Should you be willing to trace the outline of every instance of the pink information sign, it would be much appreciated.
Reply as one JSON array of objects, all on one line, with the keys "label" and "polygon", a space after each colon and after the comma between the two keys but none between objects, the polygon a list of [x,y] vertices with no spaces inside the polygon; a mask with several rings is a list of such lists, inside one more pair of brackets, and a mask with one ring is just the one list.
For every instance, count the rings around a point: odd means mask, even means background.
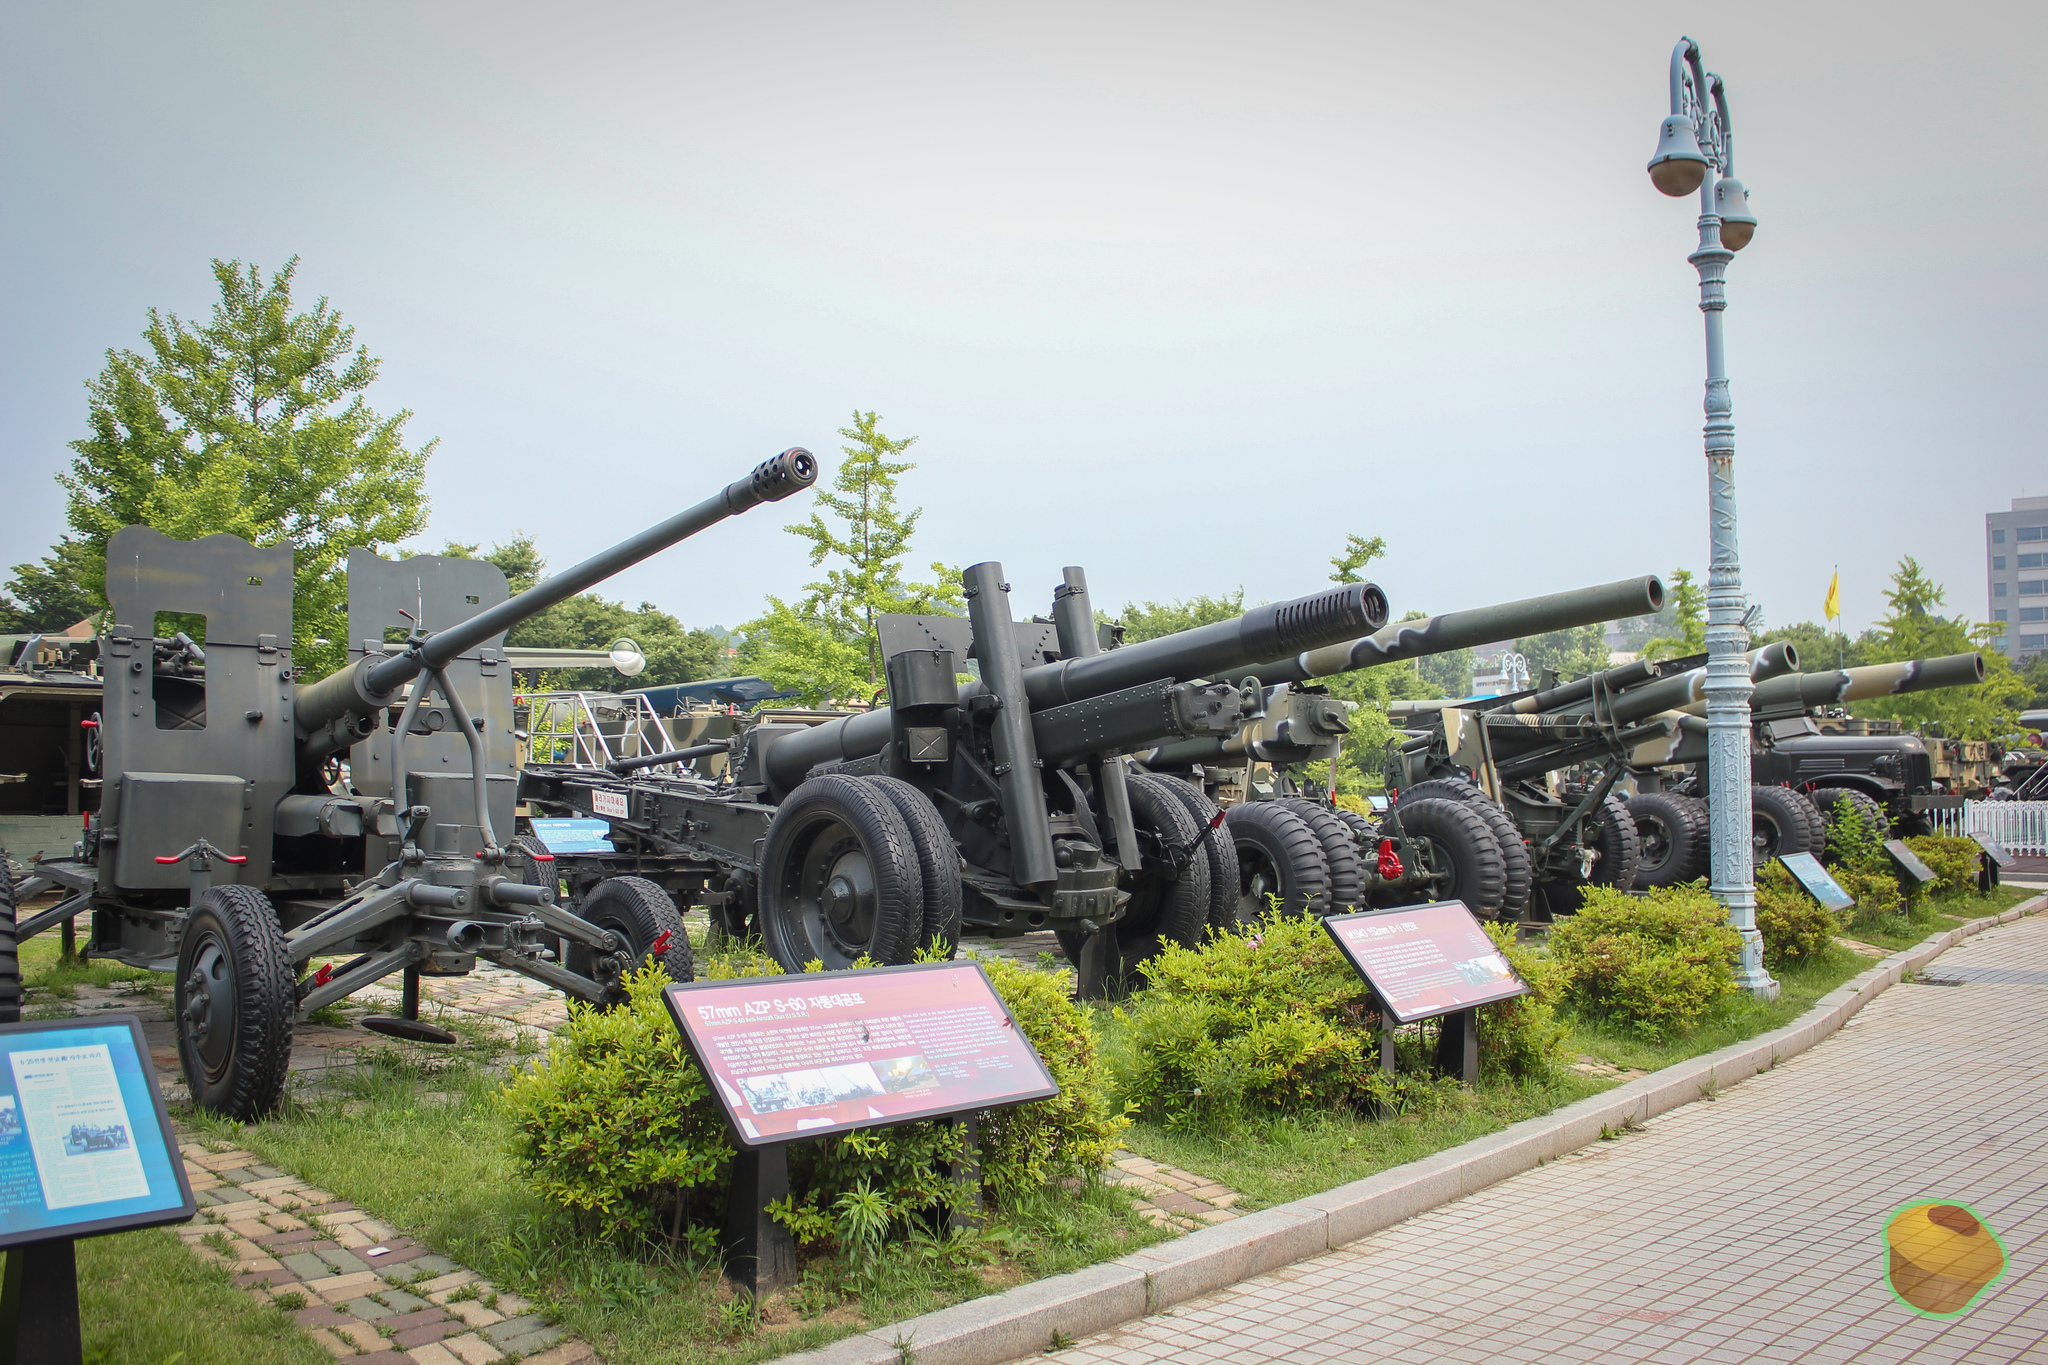
[{"label": "pink information sign", "polygon": [[1339,947],[1399,1023],[1407,1023],[1518,996],[1531,989],[1517,977],[1463,902],[1447,901],[1386,910],[1331,916],[1323,923]]},{"label": "pink information sign", "polygon": [[1057,1095],[1058,1088],[978,964],[942,962],[829,973],[692,982],[666,987],[663,998],[726,1110],[739,1140],[752,1147],[1024,1102]]}]

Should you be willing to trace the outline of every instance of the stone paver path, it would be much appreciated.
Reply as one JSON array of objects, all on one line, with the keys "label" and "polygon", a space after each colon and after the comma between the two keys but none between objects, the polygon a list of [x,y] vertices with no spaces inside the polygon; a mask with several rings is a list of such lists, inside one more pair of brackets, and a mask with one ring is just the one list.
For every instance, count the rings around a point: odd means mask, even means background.
[{"label": "stone paver path", "polygon": [[[2048,919],[2033,918],[1984,933],[1942,955],[1925,972],[1930,984],[1901,984],[1880,995],[1831,1040],[1726,1093],[1350,1245],[1043,1356],[1066,1365],[1100,1362],[1549,1362],[2048,1362]],[[1922,1318],[1893,1297],[1885,1285],[1881,1227],[1899,1205],[1929,1197],[1969,1204],[2001,1235],[2012,1264],[1969,1312],[1952,1321]]]}]

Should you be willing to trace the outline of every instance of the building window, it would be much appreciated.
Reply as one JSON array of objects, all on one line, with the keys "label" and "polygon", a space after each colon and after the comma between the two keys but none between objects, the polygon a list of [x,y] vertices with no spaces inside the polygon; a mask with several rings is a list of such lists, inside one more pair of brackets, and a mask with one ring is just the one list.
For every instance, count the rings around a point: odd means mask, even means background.
[{"label": "building window", "polygon": [[2019,580],[2018,591],[2021,596],[2041,595],[2048,594],[2048,580]]},{"label": "building window", "polygon": [[2006,567],[2006,557],[2001,555],[1992,557],[1992,567],[1994,571],[2003,571]]},{"label": "building window", "polygon": [[1998,582],[1993,584],[1993,596],[1997,598],[2002,598],[2007,596],[2007,584],[2003,582]]},{"label": "building window", "polygon": [[[2001,608],[1993,610],[1993,620],[2000,622],[2008,621],[2008,617],[2006,609]],[[2022,615],[2024,620],[2024,613],[2026,609],[2022,609]]]},{"label": "building window", "polygon": [[2006,534],[2004,528],[1996,528],[1991,531],[1992,544],[2002,544],[2006,543]]},{"label": "building window", "polygon": [[2043,539],[2044,532],[2048,532],[2048,527],[2040,527],[2022,527],[2016,529],[2016,539],[2021,542],[2038,541]]},{"label": "building window", "polygon": [[2034,568],[2040,568],[2044,566],[2044,561],[2048,561],[2048,555],[2036,553],[2017,556],[2017,567],[2021,569]]},{"label": "building window", "polygon": [[[2048,620],[2048,608],[2040,607],[2021,607],[2019,615],[2019,619],[2023,622]],[[1996,612],[1996,620],[2003,621],[2007,619],[2004,610]]]},{"label": "building window", "polygon": [[2037,648],[2048,646],[2048,635],[2040,634],[2027,635],[2023,634],[2020,638],[2020,644],[2022,648]]}]

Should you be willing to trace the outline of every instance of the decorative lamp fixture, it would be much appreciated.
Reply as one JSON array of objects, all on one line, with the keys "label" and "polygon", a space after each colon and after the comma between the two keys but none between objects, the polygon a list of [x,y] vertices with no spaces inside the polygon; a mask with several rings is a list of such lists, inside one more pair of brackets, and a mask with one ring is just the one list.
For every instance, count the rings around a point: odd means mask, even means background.
[{"label": "decorative lamp fixture", "polygon": [[1697,191],[1704,181],[1710,163],[1699,147],[1693,120],[1686,115],[1671,115],[1662,121],[1657,149],[1647,169],[1656,188],[1667,196],[1681,197]]},{"label": "decorative lamp fixture", "polygon": [[1753,238],[1757,223],[1747,203],[1745,190],[1741,181],[1731,176],[1722,178],[1715,185],[1715,210],[1721,221],[1721,240],[1729,250],[1741,251]]}]

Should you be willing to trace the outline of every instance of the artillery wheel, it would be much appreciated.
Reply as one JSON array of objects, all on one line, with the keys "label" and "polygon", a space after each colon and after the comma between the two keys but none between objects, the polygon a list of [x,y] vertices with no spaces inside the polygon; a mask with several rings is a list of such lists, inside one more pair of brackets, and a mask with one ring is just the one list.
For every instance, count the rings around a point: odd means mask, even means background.
[{"label": "artillery wheel", "polygon": [[[655,961],[661,961],[674,981],[687,982],[694,978],[694,963],[683,919],[670,895],[653,881],[630,875],[601,880],[576,909],[578,918],[619,935],[636,971]],[[565,940],[567,969],[594,980],[605,981],[597,950]],[[669,938],[658,955],[652,950],[665,933]]]},{"label": "artillery wheel", "polygon": [[1225,827],[1233,841],[1240,868],[1234,922],[1240,929],[1254,924],[1272,908],[1274,897],[1282,914],[1303,915],[1326,903],[1330,884],[1328,862],[1322,842],[1305,820],[1279,802],[1253,801],[1228,808]]},{"label": "artillery wheel", "polygon": [[22,993],[16,936],[17,905],[12,867],[4,852],[0,849],[0,1023],[19,1022]]},{"label": "artillery wheel", "polygon": [[1505,809],[1485,794],[1476,784],[1460,778],[1438,778],[1423,782],[1402,792],[1397,803],[1440,796],[1465,802],[1485,820],[1504,857],[1505,881],[1501,909],[1504,916],[1519,917],[1528,906],[1533,882],[1534,866],[1525,838]]},{"label": "artillery wheel", "polygon": [[[1158,954],[1168,941],[1187,947],[1199,947],[1209,923],[1212,893],[1209,859],[1195,857],[1171,881],[1157,862],[1149,858],[1137,873],[1125,872],[1125,884],[1132,893],[1123,917],[1115,923],[1123,963],[1130,969]],[[1134,822],[1141,834],[1151,834],[1162,848],[1186,849],[1201,832],[1195,816],[1182,800],[1163,785],[1176,780],[1155,775],[1133,774],[1127,785]]]},{"label": "artillery wheel", "polygon": [[1506,883],[1505,861],[1498,843],[1484,818],[1466,803],[1442,798],[1425,798],[1411,803],[1404,801],[1398,806],[1402,832],[1416,847],[1434,881],[1434,898],[1461,900],[1478,915],[1497,919]]},{"label": "artillery wheel", "polygon": [[1595,846],[1601,855],[1587,883],[1593,885],[1612,886],[1626,889],[1634,885],[1641,857],[1639,833],[1625,802],[1619,797],[1611,794],[1604,798],[1595,835]]},{"label": "artillery wheel", "polygon": [[1285,798],[1281,804],[1301,817],[1318,839],[1324,851],[1329,879],[1327,896],[1318,913],[1341,913],[1359,908],[1364,900],[1365,877],[1362,857],[1351,829],[1327,807],[1306,798]]},{"label": "artillery wheel", "polygon": [[[1208,866],[1210,891],[1206,924],[1221,932],[1234,924],[1239,870],[1235,847],[1226,829],[1220,828],[1203,841],[1202,847]],[[1174,778],[1161,776],[1153,778],[1162,784],[1162,789],[1180,800],[1196,823],[1197,837],[1220,812],[1216,803],[1193,783]],[[1146,775],[1132,774],[1129,781],[1142,781]]]},{"label": "artillery wheel", "polygon": [[1804,798],[1787,788],[1771,786],[1754,786],[1751,790],[1753,858],[1756,863],[1766,863],[1775,858],[1788,854],[1813,851],[1810,824],[1801,806],[1812,809]]},{"label": "artillery wheel", "polygon": [[1689,882],[1707,873],[1709,852],[1709,832],[1705,809],[1688,798],[1659,793],[1642,793],[1625,803],[1638,831],[1641,852],[1632,888],[1643,890]]},{"label": "artillery wheel", "polygon": [[766,949],[789,972],[800,972],[811,961],[821,961],[828,970],[846,969],[864,956],[887,966],[910,962],[925,920],[923,878],[910,831],[893,802],[872,784],[847,775],[833,774],[807,779],[778,807],[763,846],[759,915]]},{"label": "artillery wheel", "polygon": [[[1819,788],[1811,794],[1811,800],[1829,823],[1830,830],[1839,826],[1846,817],[1851,824],[1859,825],[1872,842],[1879,843],[1890,837],[1890,822],[1883,805],[1862,791],[1849,788]],[[1849,810],[1843,811],[1838,805],[1844,801],[1849,802]]]},{"label": "artillery wheel", "polygon": [[271,1112],[281,1103],[288,1077],[296,1000],[296,982],[288,950],[272,904],[259,890],[238,884],[209,887],[196,899],[186,919],[176,968],[174,1010],[180,1060],[194,1103],[226,1117],[247,1122]]},{"label": "artillery wheel", "polygon": [[1377,824],[1357,813],[1340,807],[1331,812],[1351,830],[1363,865],[1376,862],[1378,842],[1381,837]]},{"label": "artillery wheel", "polygon": [[963,899],[960,851],[931,799],[910,783],[890,776],[873,776],[865,779],[888,798],[906,824],[921,875],[924,903],[924,913],[917,950],[931,949],[936,941],[939,951],[947,960],[956,957],[962,927]]}]

